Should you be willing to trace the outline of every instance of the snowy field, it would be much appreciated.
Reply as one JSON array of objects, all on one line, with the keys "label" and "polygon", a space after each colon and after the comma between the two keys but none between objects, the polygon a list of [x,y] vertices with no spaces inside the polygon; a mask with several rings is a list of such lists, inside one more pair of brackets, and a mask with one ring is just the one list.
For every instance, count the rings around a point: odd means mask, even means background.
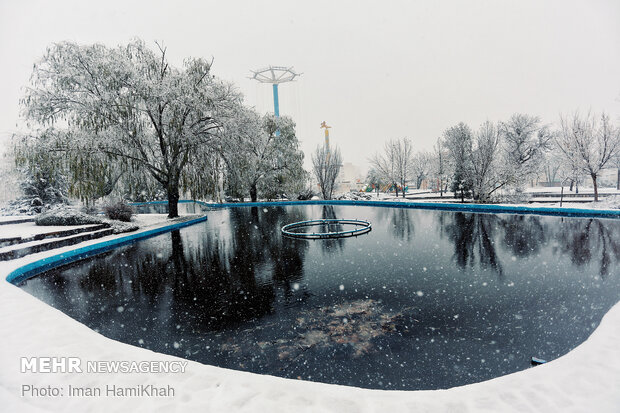
[{"label": "snowy field", "polygon": [[[0,283],[0,307],[4,315],[0,324],[3,346],[0,352],[0,397],[4,411],[26,412],[65,411],[131,411],[286,412],[293,411],[316,412],[373,412],[386,410],[420,412],[619,412],[620,406],[620,356],[620,302],[612,308],[589,339],[566,355],[549,363],[485,382],[445,390],[423,391],[379,391],[278,378],[224,369],[188,361],[184,373],[20,373],[20,358],[37,356],[78,357],[83,361],[187,361],[111,340],[102,336],[7,282]],[[170,397],[105,397],[108,386],[125,387],[148,385],[174,390]],[[58,249],[2,263],[0,273],[5,278],[15,268],[63,250]],[[28,393],[22,397],[23,385],[37,388],[58,387],[64,395],[56,397],[34,397]],[[104,389],[101,397],[68,397],[68,386]],[[145,231],[169,222],[163,215],[137,217]],[[115,235],[64,248],[68,250],[124,236]]]}]

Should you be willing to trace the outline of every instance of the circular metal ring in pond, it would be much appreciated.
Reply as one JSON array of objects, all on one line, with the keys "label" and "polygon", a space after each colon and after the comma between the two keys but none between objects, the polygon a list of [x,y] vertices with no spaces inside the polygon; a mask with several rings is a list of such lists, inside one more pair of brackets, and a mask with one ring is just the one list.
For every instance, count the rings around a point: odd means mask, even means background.
[{"label": "circular metal ring in pond", "polygon": [[[368,221],[353,219],[319,219],[315,220],[301,221],[285,225],[280,229],[285,236],[296,238],[315,239],[340,238],[361,235],[371,231],[371,225]],[[327,225],[328,229],[330,225],[352,225],[356,227],[352,230],[327,232],[299,232],[291,231],[297,228],[316,226],[320,225]]]}]

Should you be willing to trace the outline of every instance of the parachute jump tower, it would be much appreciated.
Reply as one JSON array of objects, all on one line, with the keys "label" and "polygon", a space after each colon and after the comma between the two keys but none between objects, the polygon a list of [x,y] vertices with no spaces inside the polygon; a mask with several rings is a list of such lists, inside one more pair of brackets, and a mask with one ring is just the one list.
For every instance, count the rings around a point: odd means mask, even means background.
[{"label": "parachute jump tower", "polygon": [[[274,111],[275,116],[279,118],[279,107],[278,86],[279,84],[293,81],[297,77],[301,76],[301,74],[294,71],[292,67],[273,66],[269,66],[265,68],[257,70],[252,70],[253,76],[249,78],[264,83],[270,83],[273,87]],[[279,136],[279,131],[275,134]]]}]

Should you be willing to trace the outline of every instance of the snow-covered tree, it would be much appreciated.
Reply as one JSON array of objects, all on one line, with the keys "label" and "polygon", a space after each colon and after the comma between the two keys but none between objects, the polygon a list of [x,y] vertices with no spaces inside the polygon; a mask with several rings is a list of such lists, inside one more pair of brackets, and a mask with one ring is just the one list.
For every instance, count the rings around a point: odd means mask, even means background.
[{"label": "snow-covered tree", "polygon": [[383,153],[374,153],[369,159],[370,164],[379,175],[383,181],[389,182],[394,188],[396,192],[396,196],[398,196],[397,177],[397,172],[395,150],[392,140],[384,144],[384,149]]},{"label": "snow-covered tree", "polygon": [[505,156],[502,165],[505,168],[504,175],[512,177],[512,185],[519,186],[539,173],[544,159],[544,154],[551,146],[553,137],[546,125],[541,124],[540,118],[535,116],[524,114],[513,114],[507,122],[500,122],[498,128],[499,133],[502,140],[503,151]]},{"label": "snow-covered tree", "polygon": [[447,151],[451,172],[451,189],[455,196],[460,193],[461,201],[464,202],[464,198],[470,194],[472,187],[472,161],[471,157],[472,149],[472,133],[469,127],[461,121],[459,124],[448,129],[444,132],[443,139]]},{"label": "snow-covered tree", "polygon": [[405,189],[412,173],[413,163],[413,146],[411,140],[407,138],[403,138],[399,140],[393,141],[394,150],[396,165],[396,177],[402,189],[402,196],[405,197]]},{"label": "snow-covered tree", "polygon": [[440,196],[441,198],[446,191],[449,183],[448,159],[447,158],[448,155],[442,138],[438,138],[434,147],[432,157],[431,171],[436,181],[437,186],[440,192]]},{"label": "snow-covered tree", "polygon": [[307,181],[306,173],[303,169],[303,153],[299,149],[299,143],[295,133],[295,123],[288,117],[275,117],[271,115],[260,116],[252,109],[246,108],[238,111],[233,120],[224,128],[226,137],[222,145],[224,158],[227,165],[227,178],[228,188],[232,195],[242,198],[248,192],[253,202],[257,201],[259,192],[264,197],[271,198],[288,193],[297,193],[304,189]]},{"label": "snow-covered tree", "polygon": [[552,136],[547,127],[540,124],[539,118],[529,115],[515,114],[506,122],[500,122],[497,126],[489,121],[485,122],[476,133],[472,133],[467,125],[461,123],[447,130],[444,134],[443,142],[445,142],[452,172],[452,192],[460,193],[462,202],[470,191],[475,201],[486,202],[499,190],[512,186],[517,187],[540,172],[544,156]]},{"label": "snow-covered tree", "polygon": [[339,175],[342,164],[342,157],[339,149],[337,146],[333,147],[321,146],[317,146],[314,153],[312,155],[313,172],[319,184],[323,199],[329,200],[332,196],[337,176]]},{"label": "snow-covered tree", "polygon": [[[35,64],[31,86],[23,99],[24,113],[27,119],[48,128],[23,143],[37,145],[62,158],[74,176],[98,182],[103,163],[114,169],[114,174],[121,172],[130,176],[136,172],[157,182],[167,193],[170,218],[178,215],[177,204],[181,191],[190,191],[194,196],[207,195],[213,188],[201,184],[211,171],[198,167],[204,159],[198,155],[215,145],[219,136],[221,121],[239,106],[241,96],[231,85],[216,79],[211,73],[211,63],[201,59],[186,59],[182,70],[170,66],[166,58],[166,49],[161,47],[155,52],[147,47],[142,41],[136,40],[125,46],[110,48],[97,44],[84,47],[71,42],[62,42],[50,46],[42,59]],[[86,186],[83,191],[90,192]]]},{"label": "snow-covered tree", "polygon": [[366,182],[367,184],[373,186],[376,192],[378,193],[380,189],[384,184],[383,178],[379,172],[373,167],[372,167],[367,171]]},{"label": "snow-covered tree", "polygon": [[395,188],[397,197],[399,193],[398,186],[399,183],[403,191],[402,194],[403,198],[405,195],[404,189],[411,176],[412,165],[413,147],[410,139],[403,138],[401,139],[394,139],[385,143],[383,153],[376,153],[370,158],[370,162],[374,169],[379,173],[383,180],[390,182]]},{"label": "snow-covered tree", "polygon": [[562,153],[566,162],[591,177],[594,190],[594,199],[598,202],[598,185],[597,181],[601,170],[620,153],[620,128],[614,127],[611,122],[608,115],[603,113],[599,118],[590,113],[584,116],[575,113],[572,117],[560,117],[560,130],[555,139],[558,148]]},{"label": "snow-covered tree", "polygon": [[433,158],[431,154],[427,152],[421,151],[423,152],[418,152],[413,155],[411,161],[411,178],[415,184],[417,189],[419,189],[421,185],[423,180],[430,176],[433,168]]},{"label": "snow-covered tree", "polygon": [[471,175],[473,196],[475,200],[482,201],[487,201],[491,194],[505,185],[510,182],[510,177],[506,176],[506,171],[501,164],[500,153],[500,136],[494,124],[487,120],[474,135],[471,157]]},{"label": "snow-covered tree", "polygon": [[547,183],[554,183],[560,181],[562,177],[563,173],[563,162],[562,155],[558,148],[554,145],[549,150],[545,152],[543,162],[542,162],[544,178]]}]

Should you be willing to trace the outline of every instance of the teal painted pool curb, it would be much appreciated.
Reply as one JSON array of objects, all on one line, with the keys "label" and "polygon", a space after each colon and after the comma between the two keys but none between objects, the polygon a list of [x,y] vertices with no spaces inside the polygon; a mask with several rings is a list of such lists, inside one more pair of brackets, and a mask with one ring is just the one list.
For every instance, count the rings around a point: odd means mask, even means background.
[{"label": "teal painted pool curb", "polygon": [[83,247],[41,259],[20,267],[7,275],[6,280],[11,283],[16,284],[45,271],[76,261],[93,256],[136,241],[189,226],[207,220],[207,216],[203,216],[195,219],[162,227],[118,238]]},{"label": "teal painted pool curb", "polygon": [[[211,208],[277,206],[298,205],[346,205],[371,206],[436,210],[485,213],[497,213],[512,214],[558,216],[593,218],[610,218],[615,219],[620,218],[620,210],[605,210],[574,208],[548,208],[484,204],[433,203],[420,202],[380,201],[327,200],[295,201],[251,202],[227,203],[209,203],[201,201],[185,200],[180,200],[179,203],[194,203]],[[167,204],[167,201],[151,201],[153,202],[131,203],[136,206],[145,205]]]}]

